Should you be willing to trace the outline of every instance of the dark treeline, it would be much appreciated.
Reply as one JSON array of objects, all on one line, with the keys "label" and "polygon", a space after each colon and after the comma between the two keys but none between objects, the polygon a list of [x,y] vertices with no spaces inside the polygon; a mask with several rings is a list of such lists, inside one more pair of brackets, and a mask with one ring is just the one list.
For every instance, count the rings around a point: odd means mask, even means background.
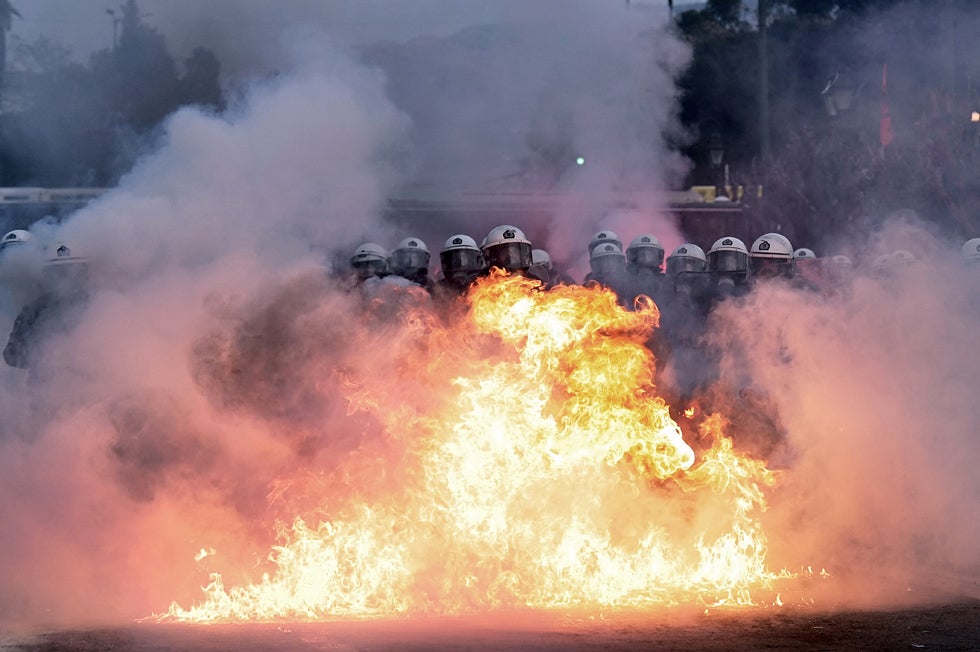
[{"label": "dark treeline", "polygon": [[[87,65],[74,61],[68,48],[43,37],[31,43],[9,40],[8,67],[4,80],[0,129],[0,186],[101,187],[113,185],[121,174],[125,174],[164,118],[183,105],[197,105],[219,111],[224,107],[219,60],[213,52],[201,46],[180,63],[169,53],[163,35],[143,21],[137,1],[128,0],[118,13],[114,47],[94,53]],[[16,10],[6,3],[7,15],[16,18]]]},{"label": "dark treeline", "polygon": [[[723,185],[723,167],[710,164],[709,148],[722,142],[731,185],[764,183],[766,207],[798,241],[815,245],[846,233],[873,226],[883,215],[910,208],[949,236],[966,238],[980,235],[980,124],[972,113],[980,110],[977,86],[980,76],[980,19],[974,0],[769,0],[766,27],[770,157],[762,157],[759,17],[737,0],[710,0],[703,10],[687,11],[675,16],[678,28],[693,47],[693,61],[682,79],[682,120],[696,135],[685,151],[696,163],[688,179],[691,184]],[[851,105],[831,110],[827,104],[842,92],[852,97]],[[891,129],[881,123],[885,105]]]}]

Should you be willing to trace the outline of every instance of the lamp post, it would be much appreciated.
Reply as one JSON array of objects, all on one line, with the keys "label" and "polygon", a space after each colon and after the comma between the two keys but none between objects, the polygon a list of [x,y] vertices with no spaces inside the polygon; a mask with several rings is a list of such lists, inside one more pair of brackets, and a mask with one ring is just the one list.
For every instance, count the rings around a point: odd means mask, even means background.
[{"label": "lamp post", "polygon": [[717,167],[721,165],[723,161],[725,151],[723,142],[719,132],[713,132],[709,139],[709,154],[712,167]]},{"label": "lamp post", "polygon": [[[715,131],[710,135],[708,143],[708,150],[710,159],[711,167],[715,169],[719,168],[724,161],[725,151],[724,143],[719,132]],[[724,175],[722,187],[726,196],[730,198],[729,172],[727,162],[724,165]]]},{"label": "lamp post", "polygon": [[113,27],[113,49],[115,50],[118,45],[118,25],[122,19],[121,17],[117,17],[116,12],[112,9],[105,9],[106,13],[111,16]]}]

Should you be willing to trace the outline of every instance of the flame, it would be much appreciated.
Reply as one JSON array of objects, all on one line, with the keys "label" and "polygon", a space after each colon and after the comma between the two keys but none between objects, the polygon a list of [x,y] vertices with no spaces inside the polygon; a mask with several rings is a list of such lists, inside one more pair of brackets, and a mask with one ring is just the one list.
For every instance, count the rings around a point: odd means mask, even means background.
[{"label": "flame", "polygon": [[712,606],[754,604],[753,589],[770,588],[777,575],[766,568],[766,539],[758,518],[766,506],[764,489],[777,480],[763,462],[738,453],[726,435],[724,418],[713,414],[700,423],[699,454],[686,441],[655,388],[653,355],[645,343],[658,324],[659,313],[652,301],[640,301],[633,312],[621,309],[612,293],[596,288],[561,286],[545,291],[535,281],[497,273],[475,285],[458,323],[446,328],[416,315],[408,321],[424,337],[425,356],[401,360],[433,398],[412,406],[394,403],[382,385],[373,386],[337,370],[336,391],[344,391],[353,409],[374,411],[392,439],[405,444],[400,486],[368,500],[357,490],[342,508],[331,502],[330,515],[314,526],[299,516],[279,532],[281,542],[269,555],[274,567],[253,584],[226,588],[220,574],[212,574],[203,603],[186,609],[174,603],[162,619],[200,622],[381,616],[411,613],[469,613],[507,607],[556,608],[578,607],[631,608],[691,602]]},{"label": "flame", "polygon": [[212,548],[206,548],[202,547],[198,553],[194,557],[195,562],[199,562],[208,557],[216,554],[216,551]]}]

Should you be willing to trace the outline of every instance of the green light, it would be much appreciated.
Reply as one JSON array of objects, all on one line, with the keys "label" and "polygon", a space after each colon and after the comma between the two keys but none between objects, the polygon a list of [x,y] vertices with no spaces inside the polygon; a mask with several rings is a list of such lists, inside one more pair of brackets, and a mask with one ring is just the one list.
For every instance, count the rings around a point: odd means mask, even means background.
[{"label": "green light", "polygon": [[585,157],[580,156],[576,158],[576,164],[580,166],[584,165],[585,161]]}]

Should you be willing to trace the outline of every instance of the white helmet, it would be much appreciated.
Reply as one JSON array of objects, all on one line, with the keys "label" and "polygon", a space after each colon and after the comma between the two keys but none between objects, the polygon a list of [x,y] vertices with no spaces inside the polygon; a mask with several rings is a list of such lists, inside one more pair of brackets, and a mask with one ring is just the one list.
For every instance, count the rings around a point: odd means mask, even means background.
[{"label": "white helmet", "polygon": [[552,270],[553,266],[552,260],[549,253],[543,249],[532,249],[532,265],[540,266],[548,270]]},{"label": "white helmet", "polygon": [[419,250],[427,254],[429,253],[427,246],[420,238],[414,237],[409,237],[400,241],[392,253],[400,249],[404,249]]},{"label": "white helmet", "polygon": [[71,265],[81,263],[87,263],[88,259],[82,256],[68,244],[63,242],[58,242],[55,246],[50,249],[48,258],[46,264],[54,266]]},{"label": "white helmet", "polygon": [[382,276],[388,272],[388,253],[386,249],[377,243],[371,242],[366,242],[357,247],[350,259],[350,264],[360,278],[365,279],[375,276]]},{"label": "white helmet", "polygon": [[971,263],[980,263],[980,237],[969,239],[961,248],[961,257],[964,262]]},{"label": "white helmet", "polygon": [[787,261],[793,259],[794,251],[788,239],[781,234],[775,233],[767,233],[755,240],[749,252],[750,256],[754,258],[766,258]]},{"label": "white helmet", "polygon": [[891,257],[893,265],[909,265],[915,262],[916,258],[909,250],[899,249],[892,253]]},{"label": "white helmet", "polygon": [[532,264],[532,247],[530,242],[522,231],[516,227],[509,225],[500,225],[490,231],[484,240],[481,248],[485,260],[488,266],[501,268],[508,271],[527,270]]},{"label": "white helmet", "polygon": [[643,234],[633,239],[628,247],[626,251],[628,262],[632,265],[638,268],[659,269],[664,260],[664,250],[658,239],[654,236],[650,234]]},{"label": "white helmet", "polygon": [[447,239],[443,246],[441,252],[456,250],[472,250],[481,251],[475,240],[470,236],[463,234],[456,234]]},{"label": "white helmet", "polygon": [[666,260],[666,270],[668,275],[676,275],[680,273],[691,272],[702,272],[706,269],[707,261],[706,256],[703,250],[697,245],[689,243],[685,243],[676,248]]},{"label": "white helmet", "polygon": [[619,244],[610,240],[599,244],[592,249],[590,257],[590,267],[594,278],[601,280],[624,274],[626,270],[626,257]]},{"label": "white helmet", "polygon": [[789,276],[792,271],[791,264],[794,258],[794,251],[790,242],[786,237],[778,233],[768,233],[761,236],[754,241],[749,253],[752,275],[761,277],[770,276]]},{"label": "white helmet", "polygon": [[622,251],[622,241],[616,233],[610,230],[604,230],[596,233],[592,238],[588,246],[588,252],[591,254],[593,250],[596,246],[607,242],[611,242],[617,245]]},{"label": "white helmet", "polygon": [[872,267],[873,271],[883,271],[890,267],[892,263],[892,258],[891,254],[885,253],[877,256],[873,262]]},{"label": "white helmet", "polygon": [[793,253],[793,260],[810,259],[815,259],[816,257],[815,253],[811,249],[807,248],[798,248]]},{"label": "white helmet", "polygon": [[73,292],[84,287],[88,273],[88,259],[80,255],[78,250],[63,242],[59,242],[46,251],[48,256],[42,272],[44,279],[42,284],[57,288],[59,292]]},{"label": "white helmet", "polygon": [[853,266],[853,262],[850,257],[841,254],[832,256],[832,260],[837,266],[849,268]]},{"label": "white helmet", "polygon": [[726,236],[715,241],[707,254],[708,270],[714,272],[748,272],[748,252],[743,242],[738,237]]},{"label": "white helmet", "polygon": [[6,233],[0,241],[0,250],[4,250],[10,246],[21,244],[25,244],[33,238],[32,234],[25,230],[16,229]]},{"label": "white helmet", "polygon": [[402,276],[409,275],[413,276],[427,273],[430,258],[430,254],[424,242],[420,238],[411,237],[401,240],[388,258],[392,273]]},{"label": "white helmet", "polygon": [[483,254],[473,238],[464,234],[456,234],[447,239],[440,253],[440,262],[444,278],[449,281],[459,285],[468,284],[470,280],[485,268]]}]

